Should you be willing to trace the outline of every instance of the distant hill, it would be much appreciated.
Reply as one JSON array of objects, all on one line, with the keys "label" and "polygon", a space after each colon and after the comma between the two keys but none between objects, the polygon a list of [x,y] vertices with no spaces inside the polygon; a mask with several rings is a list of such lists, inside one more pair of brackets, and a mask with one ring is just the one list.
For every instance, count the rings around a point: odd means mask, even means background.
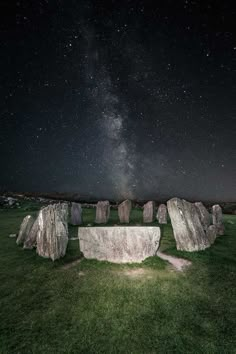
[{"label": "distant hill", "polygon": [[[77,193],[70,193],[48,192],[11,192],[9,191],[2,193],[3,195],[15,198],[36,198],[34,199],[42,198],[56,200],[70,201],[71,202],[73,201],[82,203],[93,204],[97,203],[100,200],[104,200],[108,198],[97,198]],[[220,204],[223,209],[225,213],[230,213],[228,214],[236,213],[236,202],[229,201],[229,202],[222,201],[208,200],[200,200],[209,208],[214,204]],[[135,199],[137,200],[133,200],[134,204],[141,206],[147,202],[147,200]],[[162,203],[166,203],[170,198],[161,198],[154,201],[158,204]],[[121,202],[122,200],[109,199],[111,204],[115,205]],[[198,199],[192,200],[188,198],[184,198],[183,196],[177,196],[192,202],[200,201]]]}]

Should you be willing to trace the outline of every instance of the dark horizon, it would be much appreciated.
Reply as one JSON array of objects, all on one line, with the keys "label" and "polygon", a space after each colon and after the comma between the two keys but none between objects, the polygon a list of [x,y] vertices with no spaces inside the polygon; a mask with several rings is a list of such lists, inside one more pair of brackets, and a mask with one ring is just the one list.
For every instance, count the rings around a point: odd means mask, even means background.
[{"label": "dark horizon", "polygon": [[[26,191],[28,192],[20,191],[14,191],[0,190],[0,196],[3,195],[15,197],[19,196],[37,198],[41,197],[48,199],[75,201],[83,203],[96,203],[101,200],[109,200],[113,204],[119,203],[125,200],[121,198],[114,199],[104,195],[99,197],[91,196],[76,192],[65,193],[61,192],[51,191],[53,192],[34,192]],[[141,199],[138,198],[132,199],[131,198],[132,202],[136,202],[142,204],[146,203],[148,201],[152,200],[158,204],[162,203],[166,203],[170,199],[176,197],[182,199],[192,202],[196,202],[200,201],[206,204],[206,205],[210,205],[214,203],[225,204],[232,204],[236,203],[236,199],[229,200],[219,199],[207,199],[195,197],[187,197],[184,195],[178,195],[166,196],[162,195],[155,198]]]},{"label": "dark horizon", "polygon": [[236,105],[235,101],[236,81],[236,72],[234,68],[236,52],[235,31],[236,5],[227,2],[217,3],[213,1],[198,2],[192,1],[119,1],[52,0],[32,4],[18,1],[15,9],[9,4],[2,5],[0,31],[2,47],[0,121],[0,190],[45,191],[67,193],[81,192],[89,198],[116,200],[128,199],[151,200],[179,196],[189,200],[236,201],[236,155],[235,130]]}]

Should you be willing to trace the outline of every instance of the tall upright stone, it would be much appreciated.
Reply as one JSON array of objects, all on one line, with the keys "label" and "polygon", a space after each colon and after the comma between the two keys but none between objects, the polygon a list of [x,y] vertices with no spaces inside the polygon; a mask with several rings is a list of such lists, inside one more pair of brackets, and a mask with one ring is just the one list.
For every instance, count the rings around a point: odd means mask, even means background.
[{"label": "tall upright stone", "polygon": [[68,240],[68,223],[67,225],[68,217],[68,206],[66,203],[50,205],[40,210],[38,218],[39,222],[39,230],[37,234],[37,241],[36,239],[37,247],[37,253],[41,256],[47,258],[51,258],[53,261],[61,257],[65,256]]},{"label": "tall upright stone", "polygon": [[36,248],[37,234],[39,230],[39,218],[37,217],[30,231],[25,240],[23,248],[26,249],[33,249],[35,246]]},{"label": "tall upright stone", "polygon": [[220,235],[224,235],[224,228],[223,219],[222,208],[217,204],[218,205],[213,205],[212,210],[212,215],[213,225],[215,225],[217,229],[217,234]]},{"label": "tall upright stone", "polygon": [[158,208],[157,215],[156,217],[160,225],[161,224],[167,224],[167,208],[165,204],[160,204]]},{"label": "tall upright stone", "polygon": [[23,222],[21,224],[18,236],[16,242],[18,245],[23,244],[29,233],[33,225],[34,221],[34,219],[31,215],[27,215],[23,220]]},{"label": "tall upright stone", "polygon": [[104,224],[107,223],[108,220],[110,215],[110,205],[109,201],[99,201],[96,206],[96,216],[95,223],[99,224],[104,223]]},{"label": "tall upright stone", "polygon": [[197,209],[197,211],[199,215],[199,217],[205,231],[207,230],[210,225],[211,221],[211,217],[209,212],[208,212],[206,208],[203,204],[202,202],[196,202],[195,205]]},{"label": "tall upright stone", "polygon": [[206,235],[199,217],[196,206],[193,204],[184,200],[177,198],[173,198],[167,202],[167,206],[173,229],[174,236],[176,241],[176,246],[178,250],[189,251],[189,252],[203,250],[210,247],[211,243],[209,239]]},{"label": "tall upright stone", "polygon": [[128,199],[124,201],[118,206],[118,214],[120,222],[121,223],[129,223],[130,214],[132,206],[132,202]]},{"label": "tall upright stone", "polygon": [[217,229],[216,225],[210,225],[206,231],[206,236],[210,241],[211,245],[212,244],[214,243],[217,236]]},{"label": "tall upright stone", "polygon": [[72,201],[71,212],[71,224],[74,225],[81,225],[83,221],[82,218],[82,209],[81,204],[73,202]]},{"label": "tall upright stone", "polygon": [[155,203],[152,201],[150,201],[146,203],[143,207],[143,222],[146,223],[150,223],[154,221],[155,213]]}]

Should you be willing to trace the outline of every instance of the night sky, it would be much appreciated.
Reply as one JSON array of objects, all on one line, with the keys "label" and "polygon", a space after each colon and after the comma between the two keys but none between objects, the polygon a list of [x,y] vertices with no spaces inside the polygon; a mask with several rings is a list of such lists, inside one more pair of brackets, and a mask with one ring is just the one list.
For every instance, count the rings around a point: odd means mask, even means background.
[{"label": "night sky", "polygon": [[0,42],[1,48],[0,71],[0,190],[77,193],[93,198],[120,199],[124,198],[155,199],[177,196],[198,200],[232,201],[236,199],[236,42],[235,30],[236,6],[235,1],[168,1],[124,1],[56,0],[24,1],[18,0],[13,8],[7,0],[1,4]]}]

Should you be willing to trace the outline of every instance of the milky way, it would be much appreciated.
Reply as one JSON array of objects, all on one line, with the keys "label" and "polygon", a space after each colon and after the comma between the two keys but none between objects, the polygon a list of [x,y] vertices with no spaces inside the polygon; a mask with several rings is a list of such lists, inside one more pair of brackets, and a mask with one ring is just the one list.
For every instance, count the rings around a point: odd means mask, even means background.
[{"label": "milky way", "polygon": [[103,146],[102,159],[103,163],[106,167],[107,176],[112,182],[116,198],[134,198],[132,191],[135,186],[134,167],[135,169],[135,146],[131,139],[125,138],[124,133],[125,131],[129,113],[126,106],[122,104],[119,98],[114,92],[109,75],[103,67],[100,72],[97,74],[95,79],[96,87],[92,94],[95,106],[98,110],[98,119],[103,135],[101,142]]},{"label": "milky way", "polygon": [[85,67],[85,74],[87,85],[87,94],[93,108],[93,117],[95,112],[95,118],[101,131],[102,138],[100,142],[103,146],[101,154],[102,163],[105,167],[106,178],[111,184],[114,197],[119,199],[124,198],[135,198],[133,191],[136,187],[134,174],[135,170],[135,162],[136,156],[135,145],[131,138],[125,137],[125,133],[127,130],[127,124],[129,112],[126,105],[122,102],[112,82],[109,72],[106,68],[106,62],[102,62],[100,55],[100,49],[95,37],[95,30],[86,28],[82,32],[86,42],[85,52],[87,60]]}]

